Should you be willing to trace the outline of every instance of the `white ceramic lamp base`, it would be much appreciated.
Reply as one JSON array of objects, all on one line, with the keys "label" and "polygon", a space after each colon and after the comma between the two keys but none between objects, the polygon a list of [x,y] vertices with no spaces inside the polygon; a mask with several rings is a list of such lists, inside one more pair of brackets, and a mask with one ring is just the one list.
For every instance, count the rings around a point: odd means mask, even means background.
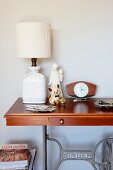
[{"label": "white ceramic lamp base", "polygon": [[47,93],[46,84],[46,80],[45,76],[39,73],[36,73],[36,69],[35,72],[33,69],[33,71],[25,76],[23,82],[23,103],[30,103],[35,104],[40,103],[38,104],[45,103],[46,101]]}]

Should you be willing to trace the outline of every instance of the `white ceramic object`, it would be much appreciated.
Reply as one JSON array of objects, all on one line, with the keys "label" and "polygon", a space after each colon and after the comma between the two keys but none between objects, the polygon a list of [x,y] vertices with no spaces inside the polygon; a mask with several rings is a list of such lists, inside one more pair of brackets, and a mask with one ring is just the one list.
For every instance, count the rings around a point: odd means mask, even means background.
[{"label": "white ceramic object", "polygon": [[36,67],[32,67],[30,68],[31,72],[32,73],[27,74],[24,78],[23,83],[23,103],[33,103],[35,104],[40,103],[38,104],[42,103],[45,103],[46,101],[47,93],[46,84],[46,80],[45,76],[41,74],[36,72],[38,68]]},{"label": "white ceramic object", "polygon": [[59,85],[60,91],[59,97],[63,97],[62,86],[61,88],[61,83],[63,80],[63,70],[60,68],[59,67],[56,63],[53,63],[51,72],[50,76],[49,85],[51,89],[56,88],[57,88],[58,84]]}]

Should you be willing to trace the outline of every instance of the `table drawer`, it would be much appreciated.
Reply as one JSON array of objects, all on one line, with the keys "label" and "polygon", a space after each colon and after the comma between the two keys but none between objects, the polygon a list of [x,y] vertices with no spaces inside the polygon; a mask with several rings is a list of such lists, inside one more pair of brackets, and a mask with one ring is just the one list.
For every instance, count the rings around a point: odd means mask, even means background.
[{"label": "table drawer", "polygon": [[[104,125],[104,126],[108,125],[113,125],[113,117],[111,120],[111,117],[107,116],[106,117],[102,116],[99,116],[98,119],[94,116],[90,117],[92,116],[79,116],[67,117],[69,116],[65,117],[61,117],[62,116],[58,117],[49,117],[48,120],[48,125],[53,126],[97,126]],[[109,121],[109,124],[108,123]]]},{"label": "table drawer", "polygon": [[76,118],[60,117],[56,117],[52,118],[50,117],[48,121],[48,124],[51,126],[70,126],[77,125],[77,123]]}]

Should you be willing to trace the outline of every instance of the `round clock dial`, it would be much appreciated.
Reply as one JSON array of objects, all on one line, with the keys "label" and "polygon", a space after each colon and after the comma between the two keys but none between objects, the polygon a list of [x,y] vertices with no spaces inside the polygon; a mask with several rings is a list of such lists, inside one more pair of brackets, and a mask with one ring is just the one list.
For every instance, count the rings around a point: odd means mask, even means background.
[{"label": "round clock dial", "polygon": [[88,93],[88,86],[84,83],[81,82],[77,83],[74,87],[74,92],[77,97],[81,97],[81,98],[86,96]]}]

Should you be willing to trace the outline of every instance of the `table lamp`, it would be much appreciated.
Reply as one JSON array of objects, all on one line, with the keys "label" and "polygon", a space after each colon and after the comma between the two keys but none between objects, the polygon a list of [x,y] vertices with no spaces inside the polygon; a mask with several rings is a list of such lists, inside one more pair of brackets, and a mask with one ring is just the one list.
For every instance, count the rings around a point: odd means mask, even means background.
[{"label": "table lamp", "polygon": [[51,56],[51,32],[50,25],[44,23],[38,22],[21,22],[17,24],[16,32],[17,34],[17,53],[18,57],[25,58],[31,58],[32,64],[32,65],[30,68],[30,73],[24,76],[23,85],[23,103],[35,103],[33,104],[40,103],[38,104],[47,102],[46,101],[47,93],[46,84],[46,80],[45,76],[39,73],[40,66],[37,66],[37,58],[50,58]]}]

